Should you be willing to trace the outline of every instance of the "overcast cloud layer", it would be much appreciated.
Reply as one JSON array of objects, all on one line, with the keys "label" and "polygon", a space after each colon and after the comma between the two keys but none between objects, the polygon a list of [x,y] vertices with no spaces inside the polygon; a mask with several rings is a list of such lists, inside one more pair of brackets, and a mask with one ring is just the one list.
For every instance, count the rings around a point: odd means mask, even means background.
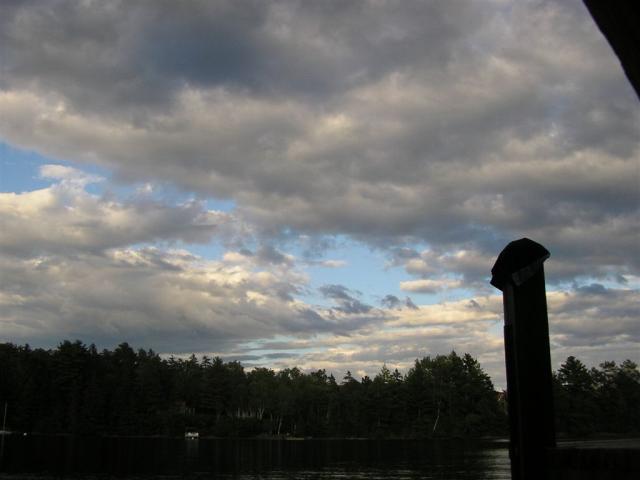
[{"label": "overcast cloud layer", "polygon": [[[3,184],[0,200],[2,282],[0,340],[46,344],[70,336],[105,343],[128,340],[166,352],[213,351],[252,361],[367,371],[384,362],[406,367],[416,356],[455,349],[479,355],[501,374],[501,303],[486,278],[497,253],[508,241],[528,235],[553,252],[547,268],[554,352],[579,352],[596,362],[624,352],[638,360],[638,279],[640,275],[640,106],[614,55],[580,1],[479,2],[325,2],[13,1],[0,3],[0,139],[13,147],[35,151],[52,161],[38,173],[51,183],[46,189],[18,192]],[[339,235],[384,252],[390,266],[403,266],[407,278],[397,286],[407,296],[388,295],[375,305],[339,277],[313,293],[325,300],[316,305],[302,299],[311,289],[305,261],[286,251],[302,237],[315,245],[328,245]],[[83,171],[96,165],[113,174],[112,183],[170,185],[194,199],[177,205],[142,193],[128,197],[90,194],[87,186],[107,181]],[[464,289],[470,298],[434,305],[415,305],[412,295],[440,294]],[[227,252],[216,260],[189,253],[189,245],[220,242]],[[206,199],[233,200],[231,212],[207,209]],[[344,268],[344,264],[330,259],[323,266]]]}]

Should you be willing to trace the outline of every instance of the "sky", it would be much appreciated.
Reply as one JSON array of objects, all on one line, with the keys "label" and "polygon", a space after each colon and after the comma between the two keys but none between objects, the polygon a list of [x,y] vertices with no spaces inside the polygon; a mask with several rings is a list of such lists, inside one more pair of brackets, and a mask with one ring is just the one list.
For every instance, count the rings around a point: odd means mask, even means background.
[{"label": "sky", "polygon": [[355,375],[375,375],[383,364],[406,372],[418,357],[456,352],[473,354],[498,386],[505,386],[502,293],[489,285],[491,266],[507,242],[528,236],[552,252],[545,264],[553,368],[573,354],[592,367],[606,360],[640,362],[640,104],[615,55],[580,1],[231,1],[120,1],[10,0],[0,4],[0,341],[53,349],[65,338],[112,349],[121,342],[167,355],[216,355],[253,367],[325,369],[340,379],[348,369]]}]

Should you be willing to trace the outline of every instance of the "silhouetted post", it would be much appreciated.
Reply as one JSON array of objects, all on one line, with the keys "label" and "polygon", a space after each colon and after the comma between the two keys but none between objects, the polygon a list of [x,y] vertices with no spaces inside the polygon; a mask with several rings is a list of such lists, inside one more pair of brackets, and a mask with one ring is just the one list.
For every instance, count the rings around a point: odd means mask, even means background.
[{"label": "silhouetted post", "polygon": [[4,446],[6,431],[6,426],[7,408],[8,404],[5,400],[4,409],[4,413],[3,418],[2,429],[0,437],[0,467],[4,466],[3,465],[4,455]]},{"label": "silhouetted post", "polygon": [[491,284],[503,292],[504,316],[505,321],[504,332],[507,381],[507,394],[510,430],[510,451],[512,480],[540,480],[549,478],[548,459],[548,449],[555,447],[555,436],[548,323],[543,262],[551,255],[542,245],[526,238],[509,243],[498,257],[491,271],[492,277]]}]

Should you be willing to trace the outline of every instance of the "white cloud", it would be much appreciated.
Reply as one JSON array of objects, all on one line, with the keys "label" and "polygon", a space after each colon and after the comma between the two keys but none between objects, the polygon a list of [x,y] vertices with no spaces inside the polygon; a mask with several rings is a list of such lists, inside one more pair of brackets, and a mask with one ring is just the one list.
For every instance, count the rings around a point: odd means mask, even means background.
[{"label": "white cloud", "polygon": [[40,167],[40,174],[41,178],[59,180],[66,184],[73,185],[79,187],[83,187],[88,184],[97,183],[104,181],[103,177],[96,175],[91,175],[78,169],[68,166],[56,164],[48,164]]},{"label": "white cloud", "polygon": [[460,280],[444,279],[421,279],[419,280],[412,280],[400,282],[400,288],[405,291],[417,293],[435,293],[443,290],[459,288],[463,285]]},{"label": "white cloud", "polygon": [[348,264],[346,261],[342,260],[333,260],[329,259],[331,260],[325,260],[320,263],[323,267],[330,268],[341,268],[347,266]]},{"label": "white cloud", "polygon": [[3,227],[0,245],[5,253],[24,256],[65,252],[69,253],[96,252],[137,243],[180,240],[191,243],[206,243],[215,237],[226,241],[242,230],[242,226],[231,214],[204,209],[200,203],[194,202],[173,206],[148,199],[134,199],[123,201],[92,195],[86,192],[83,187],[90,182],[96,181],[96,177],[70,167],[48,165],[42,168],[43,176],[57,179],[61,182],[39,190],[18,193],[0,193],[0,222]]}]

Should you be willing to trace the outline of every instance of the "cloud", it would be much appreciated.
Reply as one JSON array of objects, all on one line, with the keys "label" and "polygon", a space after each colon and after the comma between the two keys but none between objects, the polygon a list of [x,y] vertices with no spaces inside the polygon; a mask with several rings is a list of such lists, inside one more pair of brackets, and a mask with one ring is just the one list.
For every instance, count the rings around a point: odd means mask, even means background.
[{"label": "cloud", "polygon": [[465,299],[453,301],[441,302],[425,305],[420,305],[420,309],[405,309],[388,322],[389,325],[397,327],[435,325],[464,324],[483,322],[492,323],[500,322],[502,318],[502,297],[492,295],[490,296],[476,297],[472,299]]},{"label": "cloud", "polygon": [[492,256],[477,250],[469,250],[464,248],[460,248],[456,250],[440,251],[429,249],[425,250],[419,253],[415,252],[408,258],[399,257],[397,253],[394,254],[397,263],[403,265],[408,273],[420,276],[424,278],[429,276],[436,275],[442,272],[453,272],[463,276],[467,284],[484,281],[488,277],[492,263],[497,256],[497,252]]},{"label": "cloud", "polygon": [[[0,331],[3,339],[48,347],[63,338],[87,338],[102,346],[112,346],[124,340],[166,353],[198,352],[245,359],[248,366],[286,367],[296,365],[306,369],[324,368],[340,377],[347,369],[373,376],[383,364],[406,371],[415,358],[456,350],[477,356],[499,386],[504,386],[504,363],[502,339],[502,300],[500,295],[482,296],[404,309],[412,301],[388,295],[383,309],[375,309],[356,299],[357,292],[340,285],[326,285],[320,291],[338,305],[330,308],[309,305],[297,298],[306,287],[307,276],[295,269],[260,263],[253,255],[244,263],[203,259],[183,250],[169,250],[147,247],[110,249],[106,252],[45,255],[23,258],[7,255],[0,256],[3,275],[0,284]],[[639,297],[638,290],[619,290],[591,286],[565,291],[548,292],[550,328],[554,361],[559,362],[572,352],[579,352],[590,365],[606,359],[621,360],[623,355],[632,356],[640,341],[635,321]],[[617,355],[615,345],[622,346]]]},{"label": "cloud", "polygon": [[180,4],[143,1],[133,6],[114,1],[107,1],[98,6],[59,0],[54,6],[48,2],[12,3],[3,5],[2,41],[5,46],[4,70],[7,84],[31,82],[38,78],[46,78],[49,89],[62,91],[66,97],[79,104],[88,102],[88,108],[124,108],[133,101],[137,109],[170,101],[172,94],[186,83],[199,88],[227,86],[249,91],[254,94],[330,96],[335,92],[378,78],[421,57],[442,66],[460,46],[462,34],[480,26],[484,10],[472,4],[413,5],[398,9],[392,5],[354,2],[326,5],[301,5],[294,1],[236,3],[232,1]]},{"label": "cloud", "polygon": [[411,298],[407,296],[405,299],[404,303],[406,307],[410,309],[415,310],[419,309],[419,307],[413,302]]},{"label": "cloud", "polygon": [[266,245],[259,248],[256,254],[257,259],[261,262],[271,264],[288,266],[292,266],[294,262],[293,256],[286,254],[282,253],[272,246]]},{"label": "cloud", "polygon": [[96,175],[91,175],[78,169],[68,166],[53,164],[48,164],[40,167],[40,174],[41,178],[59,180],[63,183],[80,187],[93,183],[98,183],[104,181],[103,177]]},{"label": "cloud", "polygon": [[390,310],[399,310],[405,308],[416,310],[420,308],[412,302],[410,297],[406,296],[404,300],[399,299],[397,296],[391,294],[387,294],[380,302],[382,306]]},{"label": "cloud", "polygon": [[0,193],[0,220],[3,224],[0,293],[0,340],[48,346],[64,338],[83,338],[107,347],[127,340],[163,352],[220,352],[243,355],[237,348],[248,341],[284,335],[305,336],[332,333],[339,336],[372,327],[385,319],[385,314],[353,298],[349,289],[337,286],[328,287],[324,292],[338,304],[335,309],[309,305],[298,299],[307,289],[308,276],[300,270],[295,258],[270,245],[259,246],[253,251],[246,249],[225,251],[220,260],[208,260],[183,249],[170,248],[177,243],[209,242],[216,235],[223,243],[242,229],[231,214],[207,210],[197,201],[174,206],[157,202],[146,196],[116,200],[108,196],[89,195],[85,190],[87,176],[77,169],[46,166],[42,174],[60,181],[49,187],[20,194]]},{"label": "cloud", "polygon": [[346,289],[333,286],[325,291],[339,304],[334,309],[308,305],[297,298],[306,289],[307,276],[296,269],[261,263],[253,257],[247,262],[207,260],[185,251],[145,247],[141,248],[113,248],[97,253],[75,251],[69,254],[41,255],[24,258],[8,255],[0,255],[0,267],[3,273],[0,283],[0,340],[48,347],[65,338],[89,339],[100,346],[112,346],[125,341],[164,353],[200,352],[234,356],[251,354],[247,343],[285,336],[308,339],[324,335],[343,337],[356,333],[363,334],[390,318],[386,312],[373,309],[352,298]]},{"label": "cloud", "polygon": [[[616,60],[582,5],[576,3],[518,4],[507,8],[499,2],[481,7],[470,2],[395,6],[387,3],[300,6],[296,2],[188,4],[106,2],[96,9],[72,2],[4,4],[2,36],[5,52],[0,108],[3,118],[0,135],[12,144],[69,160],[103,165],[125,181],[162,181],[205,196],[234,199],[238,214],[264,236],[280,236],[292,231],[316,236],[344,234],[376,246],[399,246],[407,240],[426,243],[441,255],[462,250],[485,257],[495,255],[496,246],[521,236],[530,236],[567,259],[566,265],[549,273],[561,282],[583,274],[638,273],[636,232],[638,227],[637,164],[640,146],[636,133],[640,120],[635,97]],[[465,281],[477,281],[478,269],[463,265]]]},{"label": "cloud", "polygon": [[[474,353],[496,373],[501,363],[500,302],[486,282],[498,251],[511,240],[527,236],[547,246],[552,256],[546,263],[554,352],[581,351],[591,359],[637,347],[637,290],[608,288],[640,275],[638,174],[640,110],[617,60],[581,2],[429,2],[398,4],[391,2],[81,2],[57,1],[2,2],[0,6],[0,137],[7,144],[73,163],[79,168],[47,164],[39,173],[56,184],[38,191],[0,194],[3,337],[44,344],[61,335],[116,342],[126,337],[165,352],[213,350],[243,355],[246,342],[312,336],[316,345],[292,354],[303,365],[369,371],[386,358],[391,366],[408,366],[417,355],[453,348]],[[373,308],[351,287],[329,283],[319,290],[331,306],[311,306],[298,299],[309,287],[299,259],[286,250],[296,238],[307,265],[341,266],[340,261],[325,260],[319,255],[345,238],[381,251],[411,276],[400,287],[413,293],[463,287],[473,298],[417,308],[410,298],[384,297],[381,308]],[[146,185],[137,197],[127,199],[90,195],[84,188],[103,179],[81,171],[81,165],[99,166],[116,182]],[[207,260],[177,249],[178,244],[207,243],[215,239],[228,247],[220,260]],[[203,200],[174,205],[152,200],[155,184],[165,184]],[[207,209],[205,199],[232,199],[232,213]]]},{"label": "cloud", "polygon": [[163,241],[182,241],[190,243],[207,243],[217,236],[222,240],[231,238],[240,227],[231,214],[204,209],[200,203],[195,201],[173,206],[146,198],[137,198],[121,201],[104,196],[91,195],[83,189],[86,184],[96,181],[98,177],[88,175],[73,168],[56,165],[46,165],[40,172],[45,177],[60,180],[57,184],[38,190],[19,193],[0,193],[0,222],[4,226],[0,242],[3,252],[25,257],[37,254],[99,252],[109,249],[140,243]]},{"label": "cloud", "polygon": [[347,262],[343,260],[325,260],[320,263],[323,267],[330,268],[341,268],[347,266]]},{"label": "cloud", "polygon": [[459,288],[463,285],[459,280],[443,279],[422,279],[420,280],[413,280],[400,282],[400,288],[405,291],[420,293],[435,293],[443,290]]},{"label": "cloud", "polygon": [[[348,336],[320,335],[311,340],[296,339],[260,342],[258,349],[273,350],[286,353],[276,365],[284,367],[294,364],[307,369],[325,368],[339,378],[347,370],[372,376],[378,372],[383,362],[390,368],[397,368],[406,372],[415,359],[427,355],[448,353],[452,350],[470,353],[479,359],[484,368],[491,376],[498,388],[506,388],[502,325],[504,320],[501,295],[490,295],[431,305],[421,305],[418,311],[389,309],[389,317],[375,329],[355,330]],[[636,357],[639,343],[637,323],[633,320],[640,296],[638,290],[611,290],[586,293],[583,288],[565,291],[548,291],[548,304],[553,364],[555,369],[571,354],[577,355],[590,366],[595,366],[607,359],[623,360]],[[262,359],[258,364],[269,365],[269,361]]]},{"label": "cloud", "polygon": [[612,289],[606,288],[601,285],[591,285],[566,292],[553,292],[548,295],[552,337],[553,341],[563,347],[584,345],[599,346],[608,344],[632,342],[636,343],[640,342],[640,328],[637,321],[637,313],[640,308],[640,292],[636,289]]},{"label": "cloud", "polygon": [[99,255],[77,253],[70,257],[42,256],[30,259],[2,257],[2,338],[41,344],[64,338],[82,338],[105,344],[128,340],[138,344],[147,344],[161,351],[215,350],[237,341],[271,336],[277,333],[308,333],[330,330],[332,324],[292,298],[304,283],[304,277],[291,270],[286,276],[281,270],[277,275],[267,270],[255,270],[202,259],[183,251],[165,251],[154,248],[132,249],[113,249]]},{"label": "cloud", "polygon": [[362,302],[353,296],[360,292],[353,292],[346,287],[341,285],[325,285],[319,288],[320,293],[326,298],[333,300],[338,305],[335,310],[349,314],[366,314],[370,312],[373,307]]},{"label": "cloud", "polygon": [[[462,319],[454,319],[456,310],[467,311],[464,301],[457,304],[426,306],[420,306],[420,311],[425,310],[424,316],[409,310],[395,311],[382,323],[375,328],[360,329],[352,332],[347,336],[320,335],[311,340],[300,340],[296,339],[260,342],[257,348],[267,350],[275,349],[280,352],[289,352],[288,356],[281,359],[275,366],[287,367],[294,363],[302,368],[309,369],[325,368],[339,379],[347,369],[362,375],[374,376],[385,362],[389,368],[397,368],[405,372],[412,366],[415,359],[423,356],[448,353],[452,350],[469,352],[478,358],[498,382],[504,382],[504,357],[501,331],[494,331],[493,326],[497,317],[495,313],[475,316],[468,315]],[[482,304],[491,305],[493,300],[481,300]],[[442,316],[437,313],[443,310],[449,311]],[[501,304],[498,298],[495,303],[499,308]],[[270,364],[265,358],[262,364]]]},{"label": "cloud", "polygon": [[394,309],[399,307],[401,304],[400,299],[394,295],[390,294],[388,294],[381,300],[381,304],[385,307],[390,309]]}]

